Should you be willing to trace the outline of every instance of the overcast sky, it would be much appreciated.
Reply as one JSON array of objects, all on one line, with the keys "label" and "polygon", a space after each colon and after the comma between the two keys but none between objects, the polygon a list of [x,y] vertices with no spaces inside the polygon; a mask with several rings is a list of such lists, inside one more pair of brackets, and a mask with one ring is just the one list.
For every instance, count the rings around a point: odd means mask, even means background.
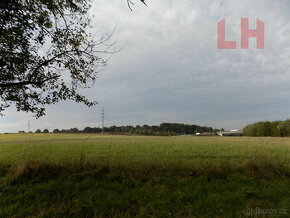
[{"label": "overcast sky", "polygon": [[[136,0],[132,13],[128,8],[125,0],[94,0],[91,12],[94,16],[93,21],[94,30],[109,33],[117,26],[115,35],[118,39],[118,47],[120,51],[111,58],[107,68],[100,73],[94,87],[84,93],[91,99],[95,99],[99,102],[98,106],[91,108],[72,102],[64,102],[47,107],[46,116],[36,120],[29,114],[17,112],[12,108],[6,111],[6,116],[0,118],[0,132],[13,132],[27,129],[27,122],[30,121],[32,130],[76,127],[81,129],[87,126],[101,126],[100,110],[104,107],[106,115],[106,126],[113,125],[159,124],[163,122],[175,122],[213,126],[219,128],[223,127],[227,129],[244,127],[248,123],[266,120],[277,120],[290,118],[290,0],[245,0],[241,1],[223,0],[147,0],[148,8]],[[241,17],[250,17],[250,28],[255,28],[257,17],[265,23],[265,49],[256,49],[255,39],[250,39],[250,49],[221,50],[217,48],[217,22],[226,18],[226,27],[227,39],[237,41],[240,48],[240,21]]]}]

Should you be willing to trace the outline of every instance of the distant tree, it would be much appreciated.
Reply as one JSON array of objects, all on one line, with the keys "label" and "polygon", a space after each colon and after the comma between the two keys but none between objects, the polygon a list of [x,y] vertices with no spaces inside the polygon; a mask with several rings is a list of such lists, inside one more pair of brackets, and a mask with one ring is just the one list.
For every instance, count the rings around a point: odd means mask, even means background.
[{"label": "distant tree", "polygon": [[48,129],[44,129],[43,132],[44,133],[49,133],[49,130]]},{"label": "distant tree", "polygon": [[71,128],[71,129],[67,131],[70,133],[78,133],[80,131],[76,128]]},{"label": "distant tree", "polygon": [[55,129],[54,128],[53,133],[60,133],[60,130],[59,129]]},{"label": "distant tree", "polygon": [[263,125],[263,136],[272,136],[272,133],[273,131],[271,127],[271,122],[267,121],[269,122],[264,122]]},{"label": "distant tree", "polygon": [[287,137],[290,136],[290,120],[288,120],[280,122],[277,126],[278,135],[283,137]]},{"label": "distant tree", "polygon": [[278,125],[279,125],[281,121],[273,121],[275,122],[271,122],[271,136],[279,136],[279,132]]},{"label": "distant tree", "polygon": [[275,136],[286,137],[290,136],[290,120],[285,120],[287,121],[280,121],[268,122],[270,121],[264,122],[259,122],[248,125],[243,129],[243,135],[248,136]]},{"label": "distant tree", "polygon": [[89,127],[85,127],[83,131],[85,133],[93,133],[93,128]]},{"label": "distant tree", "polygon": [[41,131],[42,130],[38,129],[34,132],[37,133],[41,133]]}]

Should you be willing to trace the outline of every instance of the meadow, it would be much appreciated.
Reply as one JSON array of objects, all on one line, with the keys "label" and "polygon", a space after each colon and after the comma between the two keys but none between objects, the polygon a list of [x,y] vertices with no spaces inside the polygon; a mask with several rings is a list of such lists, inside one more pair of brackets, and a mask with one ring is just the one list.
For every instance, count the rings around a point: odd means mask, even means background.
[{"label": "meadow", "polygon": [[242,217],[275,216],[290,217],[290,150],[290,138],[255,137],[207,137],[185,136],[164,137],[120,135],[82,134],[5,134],[0,136],[0,217]]}]

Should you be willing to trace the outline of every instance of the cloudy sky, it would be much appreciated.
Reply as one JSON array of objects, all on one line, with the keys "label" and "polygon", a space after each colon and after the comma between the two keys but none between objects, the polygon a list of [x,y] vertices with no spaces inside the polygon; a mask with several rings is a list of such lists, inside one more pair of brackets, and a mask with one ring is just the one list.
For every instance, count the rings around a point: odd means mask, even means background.
[{"label": "cloudy sky", "polygon": [[[94,30],[109,33],[117,26],[115,35],[118,39],[118,47],[120,51],[111,58],[107,68],[100,73],[94,87],[84,93],[91,99],[95,99],[99,102],[98,106],[91,108],[72,102],[64,102],[48,107],[46,116],[36,120],[29,114],[17,112],[12,108],[6,111],[6,116],[0,118],[0,132],[10,132],[27,129],[27,121],[31,122],[31,130],[77,127],[81,129],[87,126],[101,126],[100,110],[104,107],[106,115],[106,125],[115,125],[158,124],[164,122],[176,122],[214,126],[218,128],[243,128],[246,124],[257,121],[286,119],[290,117],[290,0],[244,0],[239,2],[230,0],[147,0],[148,8],[136,0],[132,13],[128,8],[125,0],[94,0],[92,10]],[[256,49],[256,39],[250,39],[250,49],[244,50],[240,49],[240,21],[241,17],[250,17],[250,28],[255,28],[257,17],[265,23],[265,49]],[[237,41],[239,49],[231,50],[223,50],[217,49],[217,24],[221,19],[226,19],[226,27],[227,39]]]}]

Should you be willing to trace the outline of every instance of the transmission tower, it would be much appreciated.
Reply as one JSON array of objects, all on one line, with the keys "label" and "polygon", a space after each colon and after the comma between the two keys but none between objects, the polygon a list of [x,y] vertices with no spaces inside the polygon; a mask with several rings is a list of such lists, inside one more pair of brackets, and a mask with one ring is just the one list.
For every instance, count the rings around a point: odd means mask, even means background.
[{"label": "transmission tower", "polygon": [[105,112],[103,107],[101,112],[102,124],[102,133],[104,133],[104,126],[105,116]]},{"label": "transmission tower", "polygon": [[28,121],[27,128],[27,133],[31,132],[30,131],[30,121]]}]

